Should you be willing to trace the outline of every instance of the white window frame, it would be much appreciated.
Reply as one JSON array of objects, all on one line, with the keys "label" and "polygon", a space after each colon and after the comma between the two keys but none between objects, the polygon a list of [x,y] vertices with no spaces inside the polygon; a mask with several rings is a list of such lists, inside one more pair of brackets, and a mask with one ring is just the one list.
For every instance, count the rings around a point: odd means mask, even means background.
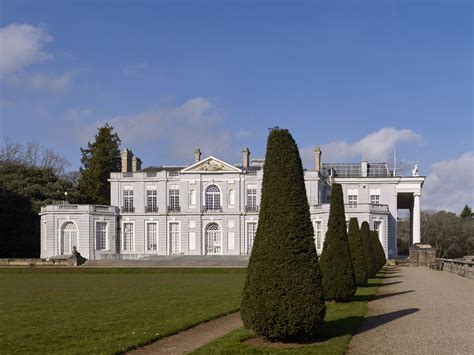
[{"label": "white window frame", "polygon": [[[223,254],[223,246],[224,234],[223,229],[221,224],[215,221],[211,221],[207,223],[206,223],[204,227],[204,231],[203,236],[204,234],[204,255],[221,255]],[[220,244],[219,249],[220,247],[220,252],[218,253],[213,253],[209,254],[207,251],[208,244],[207,241],[207,231],[210,224],[215,224],[218,226],[220,235]]]},{"label": "white window frame", "polygon": [[[180,200],[180,190],[178,186],[170,186],[168,190],[168,205],[172,210],[179,209],[181,201]],[[172,196],[171,192],[173,191],[177,191],[177,195],[175,192],[173,195],[173,199],[171,198]],[[173,205],[172,203],[173,200]]]},{"label": "white window frame", "polygon": [[[380,194],[371,194],[370,197],[370,203],[373,204],[377,205],[380,204]],[[375,203],[374,200],[377,200]]]},{"label": "white window frame", "polygon": [[258,225],[258,221],[246,221],[245,228],[245,244],[244,242],[245,249],[244,253],[245,255],[249,255],[251,254],[251,250],[249,244],[249,239],[250,241],[249,234],[249,224],[255,224],[255,233],[254,238],[252,242],[252,250],[255,242],[255,238],[257,234]]},{"label": "white window frame", "polygon": [[[121,226],[121,248],[120,248],[122,253],[128,253],[135,252],[136,240],[136,230],[135,221],[122,221]],[[125,230],[123,225],[128,223],[133,224],[133,239],[132,248],[129,250],[125,250],[124,247],[124,234]]]},{"label": "white window frame", "polygon": [[[156,186],[148,186],[146,192],[146,207],[150,208],[151,207],[159,208],[158,207],[158,192]],[[151,205],[150,203],[151,201]]]},{"label": "white window frame", "polygon": [[[63,250],[62,235],[64,226],[68,223],[71,222],[75,225],[77,231],[76,240],[76,250],[80,251],[79,250],[79,248],[80,234],[78,226],[76,222],[70,219],[69,219],[62,222],[58,231],[58,248],[59,246],[58,254],[61,255],[71,255],[69,254],[61,254],[62,250]],[[71,253],[72,251],[72,245],[71,247]]]},{"label": "white window frame", "polygon": [[[223,207],[222,189],[218,184],[212,183],[207,186],[204,190],[204,205],[207,211],[208,210],[218,210]],[[209,189],[214,186],[219,190],[218,194],[217,192],[208,192],[208,188]],[[212,206],[208,205],[208,194],[211,195],[212,193]],[[216,209],[215,196],[219,195],[218,196],[219,202],[217,207]],[[209,207],[214,207],[212,208]]]},{"label": "white window frame", "polygon": [[122,209],[123,209],[125,213],[129,213],[134,210],[134,192],[133,188],[129,187],[124,187],[122,191],[123,198],[122,203]]},{"label": "white window frame", "polygon": [[[94,238],[95,236],[95,250],[101,251],[102,250],[109,250],[109,221],[105,221],[97,220],[95,222]],[[105,231],[105,248],[98,249],[98,244],[97,235],[98,229],[97,227],[98,223],[105,223],[106,226]]]},{"label": "white window frame", "polygon": [[[246,206],[256,208],[257,206],[257,188],[252,186],[253,187],[249,187],[249,185],[246,190]],[[249,193],[252,192],[252,194]]]},{"label": "white window frame", "polygon": [[[320,219],[315,219],[313,222],[315,237],[315,243],[317,251],[319,251],[323,249],[324,239],[323,241],[322,224],[322,220]],[[319,248],[318,245],[318,238],[319,237]],[[319,232],[319,236],[318,236],[318,232]],[[319,226],[319,228],[316,227]]]},{"label": "white window frame", "polygon": [[[352,194],[353,195],[348,195],[348,207],[351,208],[357,208],[358,202],[358,195]],[[354,198],[355,196],[355,200]]]},{"label": "white window frame", "polygon": [[[149,253],[154,254],[158,253],[160,249],[159,246],[159,222],[154,220],[152,221],[145,221],[145,243],[144,247],[145,253]],[[152,250],[148,249],[148,248],[149,242],[148,244],[149,239],[148,230],[148,225],[150,224],[155,224],[156,226],[156,250]]]},{"label": "white window frame", "polygon": [[[181,239],[182,235],[181,230],[181,222],[179,221],[168,221],[167,226],[167,233],[166,237],[167,243],[167,255],[178,255],[181,253],[182,247],[181,243],[182,243]],[[178,249],[177,253],[171,254],[171,230],[170,225],[174,223],[178,225]]]}]

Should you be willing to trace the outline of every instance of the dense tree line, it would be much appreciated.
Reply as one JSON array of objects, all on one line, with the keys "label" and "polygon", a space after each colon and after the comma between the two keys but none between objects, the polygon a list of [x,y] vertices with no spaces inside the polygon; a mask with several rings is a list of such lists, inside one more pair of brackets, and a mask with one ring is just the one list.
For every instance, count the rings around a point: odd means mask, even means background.
[{"label": "dense tree line", "polygon": [[[448,258],[458,258],[467,255],[472,255],[474,252],[474,220],[468,212],[470,209],[467,205],[463,210],[459,216],[452,212],[442,211],[435,212],[433,211],[421,211],[421,242],[434,246],[437,250],[437,257]],[[400,254],[403,253],[408,254],[410,227],[410,221],[408,217],[407,219],[398,220],[398,238],[397,242]]]},{"label": "dense tree line", "polygon": [[0,257],[39,257],[40,250],[40,222],[38,214],[43,206],[56,203],[64,203],[66,198],[66,191],[68,203],[91,203],[110,204],[110,188],[107,179],[111,171],[120,171],[120,155],[119,148],[120,140],[109,125],[99,128],[94,143],[89,143],[86,149],[81,148],[82,157],[81,161],[83,165],[80,172],[66,172],[66,168],[71,165],[66,159],[49,148],[44,147],[35,142],[25,144],[6,142],[0,149],[0,228],[2,232],[0,236]]}]

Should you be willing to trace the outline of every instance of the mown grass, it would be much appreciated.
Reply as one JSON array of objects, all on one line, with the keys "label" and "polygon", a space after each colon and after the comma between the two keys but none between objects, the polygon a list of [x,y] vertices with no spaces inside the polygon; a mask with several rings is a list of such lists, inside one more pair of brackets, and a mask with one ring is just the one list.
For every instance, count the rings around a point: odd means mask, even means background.
[{"label": "mown grass", "polygon": [[241,342],[254,336],[251,331],[244,328],[234,331],[214,341],[207,344],[191,353],[195,355],[214,354],[316,354],[344,354],[346,351],[352,336],[356,331],[363,319],[367,311],[367,301],[374,297],[378,286],[382,283],[385,270],[383,270],[374,278],[369,280],[367,287],[359,287],[353,301],[348,303],[327,303],[327,313],[319,333],[319,335],[326,340],[316,344],[303,345],[298,347],[281,349],[281,348],[258,347]]},{"label": "mown grass", "polygon": [[240,306],[241,295],[246,269],[132,269],[40,268],[32,269],[10,268],[0,268],[0,354],[39,353],[66,353],[70,354],[117,353],[143,345],[210,319],[238,310]]}]

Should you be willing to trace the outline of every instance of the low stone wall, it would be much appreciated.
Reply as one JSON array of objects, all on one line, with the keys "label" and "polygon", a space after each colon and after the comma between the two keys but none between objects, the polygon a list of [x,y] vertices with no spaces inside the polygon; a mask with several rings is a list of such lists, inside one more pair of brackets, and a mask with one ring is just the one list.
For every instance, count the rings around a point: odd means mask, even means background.
[{"label": "low stone wall", "polygon": [[28,258],[4,258],[0,260],[0,266],[57,266],[72,266],[68,264],[68,259],[50,259]]},{"label": "low stone wall", "polygon": [[35,258],[0,258],[0,266],[32,267],[39,266],[78,266],[83,264],[87,260],[78,255],[65,256],[61,256],[47,259]]},{"label": "low stone wall", "polygon": [[470,261],[466,261],[461,259],[437,259],[442,261],[442,265],[441,270],[451,272],[467,278],[474,279],[474,262]]}]

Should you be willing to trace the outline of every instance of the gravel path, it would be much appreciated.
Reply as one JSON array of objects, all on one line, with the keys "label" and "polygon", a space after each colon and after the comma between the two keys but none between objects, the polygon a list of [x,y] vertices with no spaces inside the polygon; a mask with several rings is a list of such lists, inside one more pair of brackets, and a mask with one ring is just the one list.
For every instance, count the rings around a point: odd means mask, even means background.
[{"label": "gravel path", "polygon": [[206,344],[215,339],[243,326],[243,324],[240,318],[240,312],[236,312],[220,318],[203,323],[184,331],[157,341],[145,347],[133,351],[128,354],[140,355],[143,354],[185,354],[201,346]]},{"label": "gravel path", "polygon": [[375,300],[369,302],[367,316],[357,334],[353,337],[349,347],[349,354],[474,354],[474,281],[451,273],[431,270],[427,268],[405,267],[390,267],[383,285],[379,288]]}]

